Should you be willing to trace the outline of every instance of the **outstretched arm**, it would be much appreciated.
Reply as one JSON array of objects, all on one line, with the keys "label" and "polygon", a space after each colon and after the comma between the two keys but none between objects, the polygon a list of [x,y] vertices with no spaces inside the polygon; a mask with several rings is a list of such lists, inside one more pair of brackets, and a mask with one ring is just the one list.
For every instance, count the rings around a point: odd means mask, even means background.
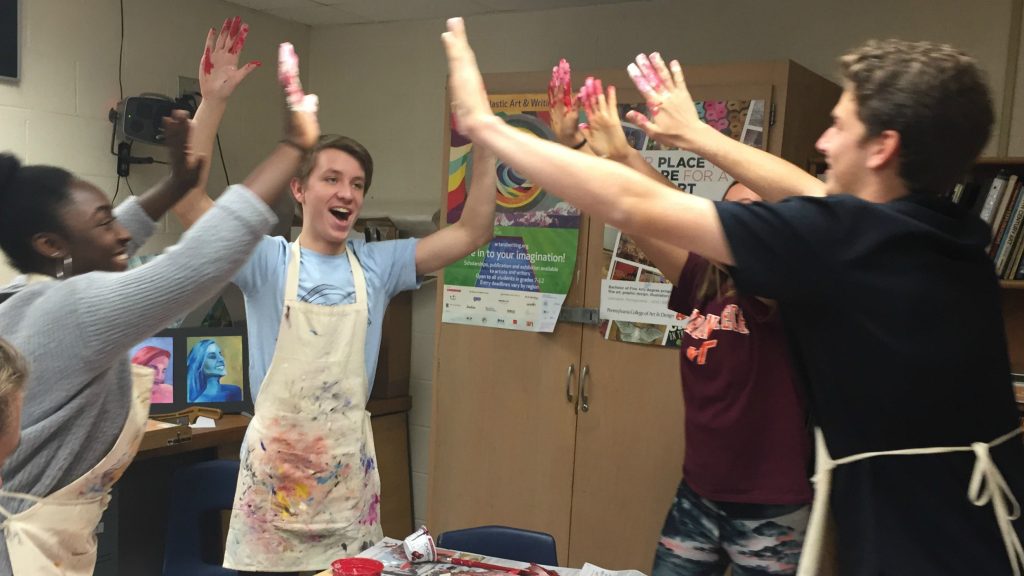
[{"label": "outstretched arm", "polygon": [[[238,63],[249,29],[249,25],[241,21],[240,17],[226,19],[221,29],[210,28],[198,71],[202,100],[194,118],[191,139],[192,148],[201,154],[211,157],[218,130],[230,97],[234,90],[248,74],[261,65],[260,61],[252,61],[239,68]],[[186,229],[214,205],[208,194],[206,190],[211,164],[206,162],[193,189],[173,207],[173,211]]]},{"label": "outstretched arm", "polygon": [[662,184],[621,165],[529,136],[505,124],[491,112],[481,76],[472,50],[467,41],[462,20],[457,18],[448,21],[448,32],[442,35],[448,59],[450,83],[457,128],[470,139],[493,150],[497,156],[541,186],[587,212],[598,216],[627,234],[645,233],[722,263],[731,264],[733,259],[712,201],[678,192],[675,188]]},{"label": "outstretched arm", "polygon": [[645,98],[652,113],[651,119],[636,111],[630,112],[626,118],[642,127],[649,136],[661,143],[691,151],[703,156],[770,202],[796,195],[824,196],[825,192],[824,182],[787,161],[732,139],[700,121],[692,98],[685,83],[681,66],[674,59],[667,68],[659,53],[652,53],[649,58],[642,54],[628,68],[629,75]]},{"label": "outstretched arm", "polygon": [[[171,320],[218,292],[247,260],[253,249],[274,222],[273,212],[269,209],[285,191],[306,150],[314,146],[319,136],[316,96],[304,94],[298,80],[297,59],[291,45],[282,45],[279,67],[279,76],[288,100],[288,111],[284,134],[285,138],[244,181],[252,195],[239,188],[229,189],[180,241],[177,246],[149,264],[121,273],[80,275],[60,284],[62,289],[75,290],[68,295],[82,319],[83,353],[96,366],[104,366],[136,343],[163,327]],[[168,121],[168,144],[173,148],[187,141],[188,120],[180,117]],[[171,158],[188,155],[186,151],[175,152]]]},{"label": "outstretched arm", "polygon": [[[600,80],[591,81],[588,77],[588,82],[581,88],[580,97],[588,117],[588,124],[580,128],[587,139],[590,148],[596,155],[613,160],[651,178],[655,181],[674,187],[670,182],[641,155],[639,151],[629,145],[618,114],[616,91],[614,86],[607,86],[607,98],[603,92]],[[687,250],[659,239],[647,233],[634,233],[628,235],[654,263],[670,282],[676,283],[689,255]]]},{"label": "outstretched arm", "polygon": [[284,137],[267,158],[256,167],[245,179],[244,184],[269,205],[273,205],[287,188],[289,182],[296,172],[305,154],[315,146],[319,138],[320,132],[317,115],[318,107],[318,98],[314,95],[304,93],[299,77],[298,58],[291,43],[282,43],[279,48],[278,79],[284,91],[287,109]]},{"label": "outstretched arm", "polygon": [[473,169],[466,202],[460,220],[433,233],[418,242],[415,255],[416,273],[421,276],[438,270],[467,255],[489,241],[493,237],[496,197],[496,162],[494,154],[479,144],[474,144],[472,154]]}]

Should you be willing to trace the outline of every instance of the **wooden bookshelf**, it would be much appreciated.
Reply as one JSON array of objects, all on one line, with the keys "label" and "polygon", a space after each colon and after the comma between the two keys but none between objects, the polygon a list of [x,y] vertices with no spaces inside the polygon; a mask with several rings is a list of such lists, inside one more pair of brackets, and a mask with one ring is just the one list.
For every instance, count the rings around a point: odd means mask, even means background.
[{"label": "wooden bookshelf", "polygon": [[1012,290],[1024,290],[1024,280],[1000,280],[1000,285],[1003,289]]},{"label": "wooden bookshelf", "polygon": [[984,157],[978,159],[976,163],[977,166],[995,166],[999,167],[1024,165],[1024,157]]}]

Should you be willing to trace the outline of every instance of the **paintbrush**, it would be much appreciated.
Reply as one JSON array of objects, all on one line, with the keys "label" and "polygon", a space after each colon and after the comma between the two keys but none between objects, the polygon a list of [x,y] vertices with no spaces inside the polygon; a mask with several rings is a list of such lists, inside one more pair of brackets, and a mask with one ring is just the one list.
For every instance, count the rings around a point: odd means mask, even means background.
[{"label": "paintbrush", "polygon": [[507,572],[518,575],[522,575],[527,574],[528,570],[511,567],[493,564],[467,559],[454,557],[438,559],[438,560],[449,564]]}]

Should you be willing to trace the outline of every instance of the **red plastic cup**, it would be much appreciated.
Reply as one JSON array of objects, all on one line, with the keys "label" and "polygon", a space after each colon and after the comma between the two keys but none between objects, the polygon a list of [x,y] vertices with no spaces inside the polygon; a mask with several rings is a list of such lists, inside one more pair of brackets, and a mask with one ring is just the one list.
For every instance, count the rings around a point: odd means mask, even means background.
[{"label": "red plastic cup", "polygon": [[332,562],[331,566],[333,576],[381,576],[384,567],[383,563],[377,560],[365,558],[354,557],[348,558],[338,559]]}]

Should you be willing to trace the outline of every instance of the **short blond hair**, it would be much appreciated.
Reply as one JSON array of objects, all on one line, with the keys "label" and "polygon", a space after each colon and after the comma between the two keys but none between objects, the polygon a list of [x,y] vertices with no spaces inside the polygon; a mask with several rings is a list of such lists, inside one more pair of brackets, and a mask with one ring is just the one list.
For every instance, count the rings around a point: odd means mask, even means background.
[{"label": "short blond hair", "polygon": [[11,417],[12,400],[23,391],[25,383],[28,377],[28,370],[25,358],[8,342],[0,337],[0,432],[7,433],[7,427]]}]

